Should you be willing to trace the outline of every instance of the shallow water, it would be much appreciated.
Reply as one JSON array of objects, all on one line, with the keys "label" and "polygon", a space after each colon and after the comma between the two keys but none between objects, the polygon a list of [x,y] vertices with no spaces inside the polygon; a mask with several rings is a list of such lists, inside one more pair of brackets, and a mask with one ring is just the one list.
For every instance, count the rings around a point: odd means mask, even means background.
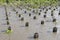
[{"label": "shallow water", "polygon": [[[57,20],[57,24],[56,25],[52,22],[52,18],[50,14],[52,13],[50,12],[51,10],[48,11],[46,15],[47,15],[47,18],[43,18],[44,12],[43,10],[41,13],[41,15],[38,15],[38,13],[36,14],[32,13],[32,11],[28,11],[27,9],[27,13],[24,13],[24,12],[26,9],[19,10],[21,9],[17,8],[16,7],[16,11],[18,11],[18,13],[17,15],[16,12],[12,10],[14,8],[8,7],[7,6],[7,10],[9,19],[10,25],[12,28],[13,32],[11,34],[7,34],[3,31],[7,30],[7,29],[9,25],[6,24],[6,20],[5,19],[6,17],[5,12],[5,8],[1,6],[0,9],[0,40],[60,40],[60,18],[58,14],[59,12],[60,7],[57,7],[59,8],[54,11],[54,18],[58,19]],[[33,36],[35,32],[39,33],[39,38],[38,39],[34,39]],[[53,28],[54,27],[56,26],[58,29],[57,33],[54,33],[52,32]],[[21,17],[24,17],[24,21],[19,20],[22,19],[18,17],[18,14],[22,14],[21,15]],[[45,21],[44,25],[42,25],[40,24],[41,20],[44,20]],[[29,22],[29,27],[25,27],[25,23],[28,22]],[[37,19],[34,20],[33,17],[34,16],[38,17],[37,18]],[[30,18],[29,16],[29,12],[30,13],[32,14]],[[53,8],[52,7],[52,9],[53,9]],[[47,23],[47,21],[48,21],[48,22]]]}]

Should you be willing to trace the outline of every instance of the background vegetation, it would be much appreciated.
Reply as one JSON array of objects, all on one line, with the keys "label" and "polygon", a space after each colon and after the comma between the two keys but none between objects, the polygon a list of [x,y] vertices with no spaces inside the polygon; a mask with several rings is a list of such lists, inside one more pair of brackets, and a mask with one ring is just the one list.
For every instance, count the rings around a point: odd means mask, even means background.
[{"label": "background vegetation", "polygon": [[0,5],[6,4],[10,4],[19,5],[27,5],[31,7],[35,7],[34,8],[36,7],[45,6],[51,5],[56,6],[58,2],[58,0],[0,0]]}]

